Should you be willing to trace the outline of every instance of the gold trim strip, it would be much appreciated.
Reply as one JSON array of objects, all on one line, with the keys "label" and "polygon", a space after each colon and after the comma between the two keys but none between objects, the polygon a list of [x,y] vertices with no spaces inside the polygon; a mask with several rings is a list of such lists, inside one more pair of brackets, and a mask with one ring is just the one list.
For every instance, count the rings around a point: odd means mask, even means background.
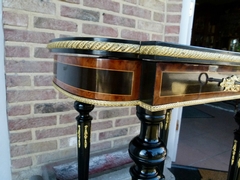
[{"label": "gold trim strip", "polygon": [[208,52],[204,52],[196,50],[187,49],[172,47],[163,46],[159,45],[148,45],[132,44],[113,42],[90,41],[76,40],[70,40],[68,41],[62,41],[50,42],[47,46],[48,49],[54,49],[59,48],[90,50],[97,50],[113,52],[126,53],[135,53],[141,55],[145,55],[164,56],[180,58],[195,59],[208,60],[212,60],[216,61],[225,62],[239,63],[240,61],[240,57],[236,55]]},{"label": "gold trim strip", "polygon": [[136,44],[115,43],[113,42],[106,42],[90,41],[86,41],[77,40],[73,41],[62,41],[52,42],[47,45],[48,50],[49,49],[62,48],[76,49],[91,50],[98,50],[114,52],[129,53],[139,53],[140,45]]},{"label": "gold trim strip", "polygon": [[209,60],[213,60],[218,61],[238,63],[240,62],[240,58],[239,56],[224,54],[215,53],[209,52],[205,52],[194,50],[185,49],[170,47],[163,46],[157,45],[144,45],[140,47],[140,54],[143,55],[147,55],[166,56],[180,58],[194,59]]},{"label": "gold trim strip", "polygon": [[234,164],[236,151],[237,145],[237,140],[234,140],[234,144],[232,149],[232,153],[231,164],[232,166]]},{"label": "gold trim strip", "polygon": [[209,103],[223,101],[236,99],[240,99],[240,95],[231,96],[221,97],[212,98],[196,100],[187,101],[161,105],[153,106],[145,103],[138,100],[134,101],[111,101],[95,100],[77,96],[70,93],[64,90],[59,87],[54,83],[53,82],[53,86],[60,92],[68,97],[77,101],[89,104],[100,106],[107,106],[114,107],[119,106],[117,107],[124,106],[134,106],[138,105],[147,110],[154,112],[162,110],[170,109],[179,107],[190,106],[196,105]]},{"label": "gold trim strip", "polygon": [[167,130],[169,126],[171,118],[171,110],[168,110],[166,114],[166,121],[165,126],[165,130]]},{"label": "gold trim strip", "polygon": [[179,107],[190,106],[202,104],[217,102],[222,101],[238,99],[240,98],[240,95],[236,95],[234,96],[220,97],[204,99],[196,100],[189,101],[179,102],[168,104],[153,106],[147,104],[142,102],[139,102],[138,105],[152,112],[154,112],[162,110],[170,109]]},{"label": "gold trim strip", "polygon": [[99,106],[112,106],[110,107],[117,106],[134,106],[138,104],[138,101],[108,101],[98,100],[90,99],[82,97],[77,96],[70,93],[62,89],[54,83],[53,84],[53,85],[55,88],[56,89],[60,92],[68,97],[77,101],[89,104],[91,104]]},{"label": "gold trim strip", "polygon": [[81,146],[81,141],[80,143],[81,136],[80,132],[81,126],[79,124],[78,126],[77,134],[78,138],[78,148],[82,147]]},{"label": "gold trim strip", "polygon": [[84,132],[84,147],[86,150],[88,143],[87,144],[88,135],[88,125],[83,126],[85,127]]}]

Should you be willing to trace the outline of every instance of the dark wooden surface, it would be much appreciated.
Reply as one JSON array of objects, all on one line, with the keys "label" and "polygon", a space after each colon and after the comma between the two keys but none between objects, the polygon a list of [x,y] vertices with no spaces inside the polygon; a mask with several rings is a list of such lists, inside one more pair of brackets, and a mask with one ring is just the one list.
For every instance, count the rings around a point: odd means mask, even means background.
[{"label": "dark wooden surface", "polygon": [[201,73],[207,73],[209,77],[220,79],[233,75],[240,76],[240,66],[209,65],[199,64],[177,63],[167,63],[132,60],[108,58],[82,57],[74,56],[55,55],[55,59],[54,78],[54,83],[66,91],[77,96],[91,99],[109,101],[128,101],[139,100],[150,105],[154,106],[179,102],[201,100],[210,98],[240,95],[240,92],[224,92],[217,82],[209,82],[205,84],[201,84],[199,81],[199,77]]},{"label": "dark wooden surface", "polygon": [[[141,67],[140,61],[111,59],[105,58],[80,57],[70,56],[55,56],[55,66],[54,75],[55,73],[54,83],[66,91],[77,96],[93,99],[101,100],[114,101],[128,101],[137,100],[139,96],[140,79]],[[85,68],[84,74],[81,74],[79,67]],[[73,67],[77,67],[76,71],[69,70]],[[86,84],[85,88],[83,88],[85,83]],[[91,89],[86,87],[92,87]]]}]

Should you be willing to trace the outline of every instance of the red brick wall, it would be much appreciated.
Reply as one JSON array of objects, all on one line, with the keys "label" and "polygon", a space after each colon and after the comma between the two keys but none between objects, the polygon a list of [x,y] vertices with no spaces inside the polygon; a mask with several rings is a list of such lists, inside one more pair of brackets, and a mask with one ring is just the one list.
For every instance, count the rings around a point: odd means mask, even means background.
[{"label": "red brick wall", "polygon": [[[13,0],[3,0],[3,14],[5,45],[5,62],[8,111],[8,121],[9,127],[13,177],[18,180],[27,179],[35,174],[41,174],[41,166],[51,162],[69,158],[76,156],[76,125],[75,118],[77,114],[73,108],[73,101],[60,94],[52,87],[52,81],[53,57],[46,48],[46,45],[50,39],[66,36],[99,36],[115,38],[121,38],[139,40],[157,40],[171,42],[178,42],[179,28],[181,13],[182,0],[60,0],[27,0],[23,1]],[[127,144],[139,131],[139,122],[135,115],[135,107],[112,108],[104,107],[96,107],[92,114],[94,118],[92,126],[92,141],[91,151],[94,152],[117,147]]]}]

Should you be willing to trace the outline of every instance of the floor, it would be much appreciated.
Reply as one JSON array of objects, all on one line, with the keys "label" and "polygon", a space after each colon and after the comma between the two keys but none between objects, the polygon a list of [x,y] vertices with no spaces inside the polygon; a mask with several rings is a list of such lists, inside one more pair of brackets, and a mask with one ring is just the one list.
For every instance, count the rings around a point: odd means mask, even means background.
[{"label": "floor", "polygon": [[234,120],[234,106],[223,103],[213,103],[213,104],[193,106],[198,110],[204,113],[206,113],[206,117],[201,117],[195,118],[193,117],[183,118],[182,121],[180,132],[179,142],[177,156],[175,164],[197,167],[227,171],[229,163],[232,148],[233,136],[233,131],[238,127]]}]

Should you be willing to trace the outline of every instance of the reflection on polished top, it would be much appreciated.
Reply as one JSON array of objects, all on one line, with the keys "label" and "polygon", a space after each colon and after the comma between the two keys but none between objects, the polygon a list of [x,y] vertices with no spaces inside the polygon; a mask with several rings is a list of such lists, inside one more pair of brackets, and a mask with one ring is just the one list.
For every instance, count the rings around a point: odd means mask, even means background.
[{"label": "reflection on polished top", "polygon": [[55,53],[54,60],[54,85],[57,89],[73,99],[86,103],[104,106],[129,106],[138,105],[151,111],[156,111],[164,109],[168,109],[181,106],[185,106],[240,98],[239,86],[240,82],[240,54],[235,52],[223,51],[197,47],[174,44],[155,41],[132,41],[120,39],[74,37],[72,38],[60,38],[52,40],[48,45],[51,52]]}]

